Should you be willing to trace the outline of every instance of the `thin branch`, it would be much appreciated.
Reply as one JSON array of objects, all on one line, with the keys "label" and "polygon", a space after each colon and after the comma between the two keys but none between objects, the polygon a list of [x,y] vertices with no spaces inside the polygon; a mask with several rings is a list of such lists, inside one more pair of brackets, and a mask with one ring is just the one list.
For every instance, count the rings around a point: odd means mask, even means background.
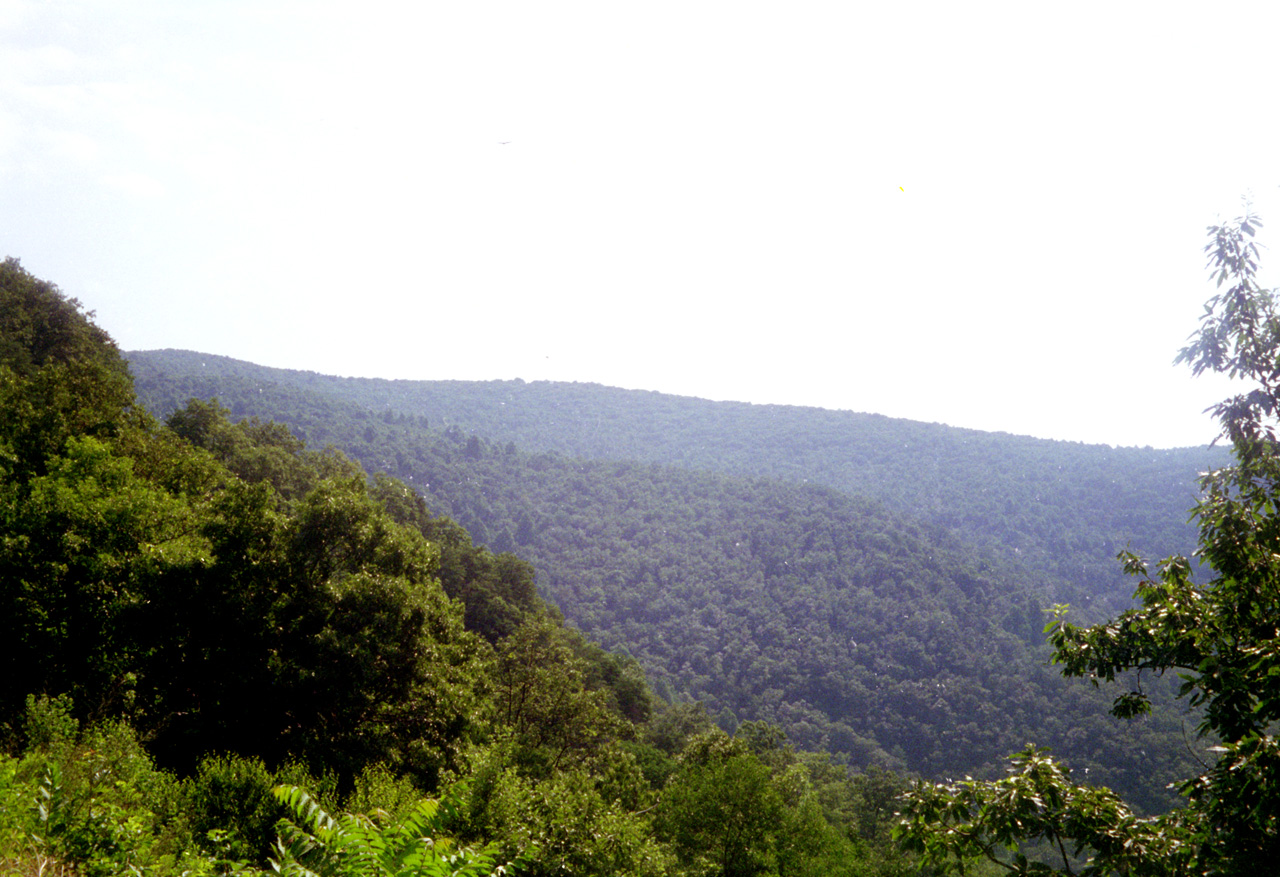
[{"label": "thin branch", "polygon": [[1067,874],[1074,876],[1074,872],[1071,867],[1070,861],[1066,851],[1061,836],[1055,833],[1053,839],[1057,845],[1063,860],[1064,869]]}]

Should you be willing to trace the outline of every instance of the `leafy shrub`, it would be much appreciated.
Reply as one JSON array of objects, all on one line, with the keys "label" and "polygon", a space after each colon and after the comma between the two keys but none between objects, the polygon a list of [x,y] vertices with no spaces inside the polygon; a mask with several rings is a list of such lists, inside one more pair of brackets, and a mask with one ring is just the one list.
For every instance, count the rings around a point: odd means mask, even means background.
[{"label": "leafy shrub", "polygon": [[208,871],[210,864],[193,849],[178,782],[169,774],[156,769],[129,726],[121,722],[102,723],[81,733],[70,713],[70,699],[28,698],[25,732],[31,746],[20,759],[6,758],[0,766],[0,857],[18,873],[45,873],[69,869],[89,877],[107,877],[136,871],[141,866],[158,875]]},{"label": "leafy shrub", "polygon": [[260,760],[236,755],[207,757],[200,765],[197,774],[187,781],[187,797],[193,829],[207,852],[214,855],[223,863],[253,863],[265,867],[275,839],[275,825],[287,812],[272,795],[273,777]]},{"label": "leafy shrub", "polygon": [[395,776],[384,764],[375,764],[366,767],[356,781],[354,790],[347,800],[347,809],[352,812],[367,813],[384,812],[394,818],[399,818],[407,814],[422,797],[408,776]]}]

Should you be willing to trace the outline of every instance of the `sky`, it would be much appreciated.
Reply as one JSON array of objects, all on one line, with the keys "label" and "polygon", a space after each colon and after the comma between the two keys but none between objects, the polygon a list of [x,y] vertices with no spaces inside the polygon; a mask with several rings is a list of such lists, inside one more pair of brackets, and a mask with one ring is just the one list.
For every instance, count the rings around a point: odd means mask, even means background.
[{"label": "sky", "polygon": [[0,0],[0,251],[81,301],[124,350],[182,348],[328,374],[407,379],[505,379],[582,381],[716,399],[829,407],[1068,441],[1162,447],[1207,444],[1217,432],[1203,411],[1231,388],[1172,364],[1213,291],[1204,269],[1205,226],[1237,215],[1246,196],[1271,230],[1280,227],[1273,45],[1278,16],[1265,5],[1120,3],[594,2],[171,0]]}]

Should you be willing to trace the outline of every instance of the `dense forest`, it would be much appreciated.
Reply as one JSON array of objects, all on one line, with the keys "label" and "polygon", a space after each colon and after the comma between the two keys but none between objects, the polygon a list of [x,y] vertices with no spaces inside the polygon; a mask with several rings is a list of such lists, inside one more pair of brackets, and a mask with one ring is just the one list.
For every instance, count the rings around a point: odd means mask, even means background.
[{"label": "dense forest", "polygon": [[[73,875],[282,873],[290,877],[518,873],[537,875],[1252,874],[1275,863],[1280,749],[1270,729],[1280,717],[1273,485],[1280,479],[1279,317],[1273,296],[1253,282],[1252,219],[1211,231],[1220,287],[1182,359],[1196,369],[1244,374],[1259,387],[1218,407],[1229,451],[1086,448],[833,413],[733,405],[664,424],[647,440],[624,425],[653,422],[653,407],[602,414],[577,408],[569,433],[553,428],[580,391],[618,401],[606,388],[537,387],[552,425],[538,428],[528,412],[481,435],[451,419],[480,401],[448,413],[361,395],[388,385],[282,372],[185,352],[124,355],[74,300],[9,259],[0,268],[0,642],[10,674],[0,679],[0,857],[8,873]],[[1134,597],[1126,600],[1114,577],[1089,583],[1091,565],[1117,549]],[[1186,499],[1195,503],[1193,530],[1151,518]],[[818,425],[796,431],[761,427],[757,417]],[[586,446],[563,443],[595,416]],[[657,398],[682,413],[705,403]]]},{"label": "dense forest", "polygon": [[[430,506],[463,523],[476,540],[532,560],[543,593],[586,635],[637,660],[662,698],[700,701],[727,730],[744,720],[770,721],[801,747],[830,752],[857,768],[875,766],[933,776],[995,771],[1003,757],[1034,738],[1150,811],[1170,806],[1169,784],[1195,764],[1182,707],[1165,706],[1140,723],[1118,722],[1107,714],[1110,697],[1062,679],[1046,662],[1042,629],[1071,583],[1044,571],[1053,565],[1082,570],[1105,568],[1096,548],[1073,555],[1069,529],[1055,542],[1050,518],[1088,520],[1093,507],[1106,507],[1109,520],[1130,522],[1109,532],[1096,522],[1075,525],[1106,548],[1106,581],[1120,575],[1114,552],[1129,545],[1159,556],[1192,549],[1194,538],[1184,527],[1196,472],[1191,461],[1211,457],[1207,449],[1160,453],[996,437],[879,418],[850,418],[843,448],[922,446],[924,433],[958,457],[952,475],[907,476],[913,453],[881,453],[881,470],[951,497],[951,520],[975,522],[967,529],[909,515],[890,497],[911,491],[885,476],[878,501],[801,478],[742,477],[700,467],[522,450],[518,445],[432,425],[427,414],[368,408],[327,388],[365,385],[415,387],[411,382],[364,382],[266,370],[216,357],[164,352],[130,355],[140,399],[160,415],[191,396],[217,397],[233,417],[271,417],[341,448],[373,471],[385,471],[420,489]],[[684,428],[668,415],[669,433],[696,432],[707,460],[718,456],[711,431],[697,432],[698,412],[714,422],[721,403],[696,403]],[[617,405],[607,420],[640,423],[667,397],[621,392],[615,399],[635,399],[644,417]],[[990,488],[975,488],[979,462],[954,448],[989,445]],[[1131,585],[1080,593],[1084,608],[1129,598]],[[574,386],[545,387],[548,417],[560,420],[569,402],[555,403],[555,388],[576,399]],[[1169,529],[1150,522],[1149,504],[1181,505]],[[813,435],[834,413],[817,411],[806,428]],[[724,457],[743,439],[726,429]],[[1021,502],[1030,483],[1043,493],[1036,502]],[[781,465],[761,456],[759,470],[774,471]],[[1079,472],[1083,487],[1057,473]],[[750,406],[727,404],[729,411],[750,414]],[[692,401],[670,401],[680,411]]]},{"label": "dense forest", "polygon": [[[628,461],[831,487],[849,495],[873,498],[914,519],[940,526],[993,555],[1016,558],[1054,599],[1101,618],[1127,603],[1132,590],[1114,560],[1117,551],[1128,546],[1152,558],[1190,552],[1196,536],[1187,514],[1196,497],[1196,475],[1229,459],[1227,448],[1112,448],[976,431],[844,411],[702,400],[588,384],[510,381],[416,381],[345,378],[261,366],[208,354],[169,350],[128,353],[141,396],[154,411],[172,410],[192,398],[223,397],[237,416],[281,417],[315,444],[359,442],[327,417],[330,411],[359,411],[395,424],[409,423],[479,438],[496,448],[511,444],[529,453],[548,452],[571,458]],[[351,409],[334,408],[339,401],[354,403]]]},{"label": "dense forest", "polygon": [[0,267],[0,643],[7,672],[0,680],[0,850],[7,874],[201,874],[254,872],[480,874],[514,863],[522,874],[907,874],[917,869],[887,836],[902,778],[873,768],[855,774],[823,755],[798,750],[768,722],[742,722],[727,734],[698,703],[667,704],[652,694],[636,661],[590,643],[538,596],[529,562],[478,546],[460,525],[433,513],[411,487],[386,475],[372,477],[338,449],[312,450],[285,427],[253,418],[234,422],[215,404],[194,401],[158,421],[136,402],[128,366],[110,337],[57,289],[10,260]]}]

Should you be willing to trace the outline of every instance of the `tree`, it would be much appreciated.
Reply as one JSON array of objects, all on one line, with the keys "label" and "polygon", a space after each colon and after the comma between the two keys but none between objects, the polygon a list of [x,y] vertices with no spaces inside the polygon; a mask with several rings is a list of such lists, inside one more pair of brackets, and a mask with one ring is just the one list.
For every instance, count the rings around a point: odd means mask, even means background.
[{"label": "tree", "polygon": [[0,477],[20,485],[30,476],[44,474],[46,461],[60,452],[67,438],[78,435],[111,436],[125,421],[134,396],[127,366],[113,340],[82,311],[78,300],[66,298],[54,284],[34,278],[11,257],[0,264],[0,410],[6,413],[0,420]]},{"label": "tree", "polygon": [[[917,786],[906,798],[899,838],[936,865],[960,869],[975,854],[996,859],[1016,874],[1084,874],[1270,874],[1280,859],[1280,750],[1273,732],[1280,715],[1280,442],[1276,432],[1280,407],[1280,315],[1275,292],[1258,284],[1257,217],[1247,214],[1230,223],[1209,227],[1208,268],[1220,291],[1208,301],[1200,326],[1176,358],[1199,374],[1209,370],[1249,382],[1250,388],[1212,407],[1234,454],[1234,464],[1201,477],[1202,496],[1193,513],[1199,524],[1199,560],[1213,572],[1209,584],[1196,585],[1188,558],[1169,557],[1154,570],[1130,552],[1120,554],[1125,570],[1138,578],[1137,606],[1109,622],[1085,628],[1070,624],[1061,610],[1046,630],[1064,675],[1113,682],[1121,674],[1135,672],[1138,686],[1114,699],[1113,713],[1130,718],[1151,709],[1141,684],[1143,674],[1177,673],[1182,682],[1179,694],[1201,710],[1200,736],[1217,742],[1218,761],[1181,785],[1187,808],[1147,820],[1135,818],[1109,791],[1077,785],[1042,752],[1030,749],[1016,757],[1009,777],[999,782]],[[1057,849],[1060,864],[1050,865],[996,852],[1038,838]]]},{"label": "tree", "polygon": [[589,689],[584,683],[583,662],[573,655],[569,642],[572,634],[547,617],[532,618],[499,644],[493,675],[495,718],[517,746],[526,770],[551,772],[568,767],[597,750],[624,730],[624,723],[608,709],[608,699],[603,691]]},{"label": "tree", "polygon": [[192,401],[163,427],[134,406],[129,372],[114,343],[51,284],[36,280],[11,259],[0,266],[0,664],[15,671],[0,676],[0,743],[19,741],[18,719],[26,694],[70,695],[78,720],[126,717],[162,765],[189,771],[212,749],[262,758],[272,766],[299,757],[351,781],[368,763],[385,763],[430,785],[451,762],[480,699],[478,653],[483,643],[464,630],[462,613],[435,579],[439,551],[416,528],[399,523],[370,490],[363,469],[336,452],[311,453],[283,426],[251,419],[234,425],[218,404]]},{"label": "tree", "polygon": [[682,755],[683,770],[666,788],[656,823],[657,832],[673,845],[687,873],[712,873],[727,877],[745,877],[774,871],[775,832],[780,829],[784,804],[770,777],[770,770],[753,752],[744,740],[729,737],[718,731],[693,738]]},{"label": "tree", "polygon": [[[655,877],[670,873],[670,857],[655,840],[644,812],[634,812],[634,804],[614,796],[616,792],[637,791],[634,786],[642,782],[635,764],[616,750],[604,752],[592,770],[577,766],[543,777],[525,776],[515,769],[499,767],[504,755],[496,749],[482,756],[472,783],[486,786],[482,812],[474,807],[480,803],[473,798],[469,829],[492,839],[503,857],[524,856],[519,872],[524,877],[552,877],[559,874],[580,877]],[[621,790],[601,774],[614,765],[633,775],[632,790]],[[481,829],[476,817],[486,823]]]}]

